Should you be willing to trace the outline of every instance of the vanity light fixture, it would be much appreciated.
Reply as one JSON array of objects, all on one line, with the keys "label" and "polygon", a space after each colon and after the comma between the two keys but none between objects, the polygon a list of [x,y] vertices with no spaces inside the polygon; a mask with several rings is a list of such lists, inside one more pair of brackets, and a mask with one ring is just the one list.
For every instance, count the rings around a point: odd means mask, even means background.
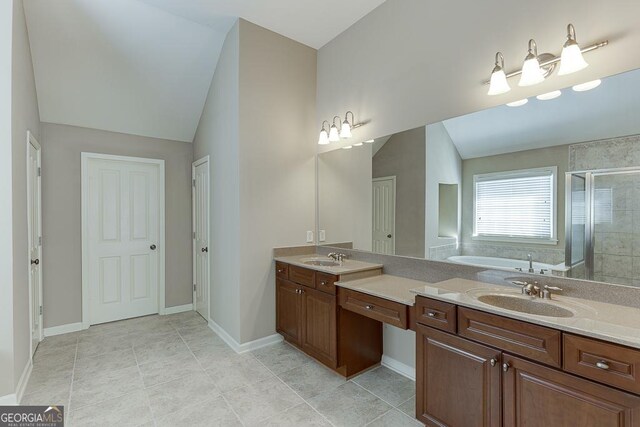
[{"label": "vanity light fixture", "polygon": [[522,106],[528,103],[528,99],[526,98],[524,99],[523,99],[511,102],[506,104],[507,106],[512,107],[517,107]]},{"label": "vanity light fixture", "polygon": [[540,83],[545,79],[543,70],[540,66],[540,63],[538,59],[537,45],[534,39],[530,39],[528,45],[528,53],[524,61],[521,77],[518,85],[522,87],[534,85]]},{"label": "vanity light fixture", "polygon": [[567,29],[567,40],[564,45],[562,50],[560,64],[560,68],[558,72],[559,76],[570,74],[581,70],[587,67],[588,63],[584,59],[580,48],[576,40],[575,28],[572,24],[568,24]]},{"label": "vanity light fixture", "polygon": [[345,146],[341,148],[347,150],[352,148],[352,147],[351,145],[347,145],[349,146]]},{"label": "vanity light fixture", "polygon": [[537,99],[542,101],[551,100],[559,97],[563,93],[559,90],[557,90],[550,92],[546,93],[536,96]]},{"label": "vanity light fixture", "polygon": [[490,79],[490,85],[488,95],[497,95],[506,93],[510,91],[511,89],[507,81],[506,75],[504,71],[504,58],[502,52],[497,52],[495,58],[495,65],[492,71]]},{"label": "vanity light fixture", "polygon": [[326,122],[329,126],[329,122],[325,120],[326,121],[323,121],[322,125],[318,142],[319,145],[326,145],[330,143],[329,139],[328,132],[325,128],[325,124]]},{"label": "vanity light fixture", "polygon": [[340,140],[339,131],[335,123],[336,118],[338,119],[338,123],[340,123],[340,117],[338,116],[334,116],[333,122],[330,129],[329,134],[329,141],[332,142],[337,142]]},{"label": "vanity light fixture", "polygon": [[358,147],[363,145],[363,142],[357,142],[359,143],[354,143],[353,145],[354,147]]},{"label": "vanity light fixture", "polygon": [[572,89],[577,92],[582,92],[587,91],[593,89],[597,87],[601,84],[601,80],[599,79],[595,80],[573,86]]},{"label": "vanity light fixture", "polygon": [[490,79],[482,83],[490,86],[488,95],[496,95],[508,91],[508,79],[520,75],[519,86],[531,86],[542,82],[551,75],[560,62],[560,68],[559,75],[566,75],[583,69],[589,65],[583,58],[583,54],[608,45],[608,40],[601,41],[581,49],[576,40],[575,29],[571,23],[567,25],[567,39],[559,56],[549,53],[538,54],[536,42],[532,39],[529,40],[528,53],[523,64],[522,69],[513,71],[505,74],[503,56],[499,51],[496,55],[495,65]]},{"label": "vanity light fixture", "polygon": [[[344,121],[342,124],[340,132],[340,137],[344,139],[352,137],[351,128],[355,121],[353,112],[349,111],[346,112]],[[348,121],[348,117],[350,113],[352,118],[351,123]]]},{"label": "vanity light fixture", "polygon": [[366,140],[363,142],[370,144],[370,143],[374,143],[375,140],[373,139],[368,139],[370,140]]}]

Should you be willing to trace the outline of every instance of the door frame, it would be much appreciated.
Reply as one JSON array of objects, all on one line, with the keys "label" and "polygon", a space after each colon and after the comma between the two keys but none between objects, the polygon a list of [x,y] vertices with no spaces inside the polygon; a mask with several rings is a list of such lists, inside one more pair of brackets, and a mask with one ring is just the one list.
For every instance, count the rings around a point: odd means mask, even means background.
[{"label": "door frame", "polygon": [[81,225],[82,253],[82,325],[84,330],[90,327],[89,270],[89,257],[87,253],[88,246],[88,192],[89,188],[88,181],[88,168],[89,160],[106,160],[153,164],[158,166],[158,196],[159,212],[158,219],[159,223],[158,250],[158,306],[159,314],[163,315],[166,311],[165,302],[165,164],[164,160],[128,156],[110,155],[99,153],[81,152]]},{"label": "door frame", "polygon": [[[396,184],[396,176],[395,175],[391,176],[387,176],[383,177],[372,178],[372,187],[375,182],[380,181],[386,181],[391,180],[393,189],[393,199],[392,204],[394,215],[393,214],[392,237],[392,241],[393,253],[389,255],[395,255],[396,249],[396,206],[397,200],[396,189],[397,191]],[[372,240],[373,238],[373,229],[372,231]],[[372,214],[372,221],[373,219],[373,212]]]},{"label": "door frame", "polygon": [[[196,258],[197,254],[195,233],[196,221],[195,194],[195,177],[196,167],[206,163],[207,167],[207,171],[209,195],[207,196],[208,206],[207,211],[209,214],[206,219],[207,223],[207,243],[211,248],[211,242],[210,237],[211,233],[210,226],[211,200],[210,196],[211,190],[211,179],[210,156],[208,155],[197,160],[192,163],[192,249],[193,257],[192,266],[193,282],[195,282],[196,275]],[[207,303],[207,322],[211,317],[211,285],[210,274],[207,283],[207,297],[209,300]],[[192,295],[193,307],[193,311],[197,311],[196,302],[196,296],[195,283]],[[211,264],[211,260],[210,251],[207,251],[207,258],[208,270],[210,273]]]},{"label": "door frame", "polygon": [[[30,244],[34,231],[31,226],[30,216],[31,208],[31,201],[29,195],[29,189],[31,188],[30,175],[31,164],[29,160],[29,147],[32,146],[37,150],[37,166],[39,170],[38,177],[38,186],[39,202],[40,208],[38,214],[38,220],[39,230],[36,231],[39,235],[40,240],[39,245],[39,258],[40,262],[38,266],[39,285],[37,290],[40,310],[39,319],[40,317],[38,336],[40,342],[44,339],[43,316],[43,266],[42,227],[42,189],[41,168],[42,164],[41,155],[41,146],[32,133],[28,129],[26,138],[27,188],[27,213],[28,217],[27,232],[28,245],[27,252],[27,264],[30,269],[31,263]],[[29,274],[29,300],[30,304],[29,309],[30,358],[32,358],[34,350],[33,347],[33,336],[31,335],[33,330],[33,318],[34,296],[32,292],[31,274]]]}]

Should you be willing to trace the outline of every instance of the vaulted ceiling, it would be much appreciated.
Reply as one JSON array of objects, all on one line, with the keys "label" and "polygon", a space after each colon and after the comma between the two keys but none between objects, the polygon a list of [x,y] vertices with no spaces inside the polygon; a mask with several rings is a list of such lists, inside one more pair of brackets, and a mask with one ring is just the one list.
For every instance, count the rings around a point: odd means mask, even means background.
[{"label": "vaulted ceiling", "polygon": [[24,0],[34,68],[41,121],[189,142],[193,139],[225,36],[238,17],[245,19],[315,48],[321,47],[385,0],[283,0],[275,1],[253,0]]}]

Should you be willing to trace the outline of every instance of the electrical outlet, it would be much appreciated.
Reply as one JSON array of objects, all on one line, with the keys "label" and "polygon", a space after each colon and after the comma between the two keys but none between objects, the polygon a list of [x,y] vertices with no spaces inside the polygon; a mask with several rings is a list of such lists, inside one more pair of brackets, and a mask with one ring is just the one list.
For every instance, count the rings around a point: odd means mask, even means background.
[{"label": "electrical outlet", "polygon": [[314,239],[313,235],[313,231],[307,231],[306,239],[307,243],[313,243]]},{"label": "electrical outlet", "polygon": [[319,230],[319,240],[320,242],[324,242],[326,239],[326,231],[324,230]]}]

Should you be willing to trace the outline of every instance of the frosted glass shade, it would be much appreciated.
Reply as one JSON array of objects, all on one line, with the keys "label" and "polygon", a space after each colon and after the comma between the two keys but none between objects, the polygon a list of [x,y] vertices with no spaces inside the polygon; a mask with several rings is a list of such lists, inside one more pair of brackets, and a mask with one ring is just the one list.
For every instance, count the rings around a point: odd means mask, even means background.
[{"label": "frosted glass shade", "polygon": [[591,90],[597,87],[601,84],[601,80],[600,79],[596,79],[596,80],[591,81],[573,86],[573,90],[577,92],[582,92],[586,91]]},{"label": "frosted glass shade", "polygon": [[319,145],[326,145],[330,143],[328,135],[328,134],[325,129],[321,130],[318,142]]},{"label": "frosted glass shade", "polygon": [[330,129],[329,136],[328,138],[330,142],[338,142],[340,139],[338,130],[336,126],[334,125],[332,125]]},{"label": "frosted glass shade", "polygon": [[490,81],[490,85],[488,95],[497,95],[506,93],[510,91],[511,89],[507,81],[506,74],[505,76],[504,70],[500,68],[493,71]]},{"label": "frosted glass shade", "polygon": [[587,67],[588,63],[584,59],[581,50],[577,44],[565,44],[562,51],[561,56],[560,69],[559,67],[558,75],[567,75],[581,70]]},{"label": "frosted glass shade", "polygon": [[544,81],[543,73],[538,60],[536,56],[532,58],[526,59],[523,65],[521,77],[519,83],[519,87],[535,85]]},{"label": "frosted glass shade", "polygon": [[340,137],[344,139],[353,137],[352,136],[351,129],[349,122],[345,120],[342,125],[340,132]]}]

